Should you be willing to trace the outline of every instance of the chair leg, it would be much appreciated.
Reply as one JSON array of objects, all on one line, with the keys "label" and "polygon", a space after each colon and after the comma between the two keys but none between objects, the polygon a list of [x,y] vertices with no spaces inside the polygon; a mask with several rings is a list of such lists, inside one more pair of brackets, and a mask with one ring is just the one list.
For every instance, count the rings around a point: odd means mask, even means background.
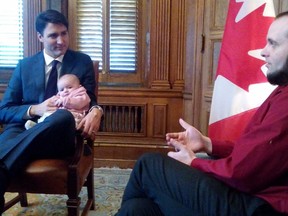
[{"label": "chair leg", "polygon": [[89,173],[87,177],[86,185],[87,187],[88,199],[91,200],[92,204],[91,205],[90,210],[95,210],[95,200],[94,183],[94,169],[92,168]]},{"label": "chair leg", "polygon": [[18,195],[11,200],[5,203],[4,210],[5,211],[17,203],[20,202],[20,203],[22,207],[26,207],[28,206],[27,195],[26,193],[18,193]]},{"label": "chair leg", "polygon": [[85,185],[87,189],[88,199],[85,205],[81,215],[88,215],[89,210],[94,210],[95,208],[95,202],[94,185],[94,172],[93,168],[91,168],[85,182],[84,187]]},{"label": "chair leg", "polygon": [[80,197],[79,197],[75,199],[68,198],[67,202],[65,203],[67,204],[68,216],[79,216],[79,212],[80,212],[79,208],[81,201]]},{"label": "chair leg", "polygon": [[20,195],[20,203],[21,207],[27,207],[28,206],[27,195],[26,193],[19,193]]}]

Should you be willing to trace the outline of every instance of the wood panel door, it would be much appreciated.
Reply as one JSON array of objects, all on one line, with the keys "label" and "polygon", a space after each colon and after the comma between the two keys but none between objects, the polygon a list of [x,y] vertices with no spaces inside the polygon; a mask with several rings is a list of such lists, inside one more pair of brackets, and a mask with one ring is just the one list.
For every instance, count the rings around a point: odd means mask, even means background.
[{"label": "wood panel door", "polygon": [[208,132],[208,126],[213,89],[213,86],[218,63],[218,59],[220,51],[221,45],[226,19],[229,2],[229,0],[206,0],[204,10],[203,35],[204,41],[205,41],[203,49],[202,74],[202,99],[200,103],[202,105],[200,117],[200,125],[199,130],[205,134],[209,133]]}]

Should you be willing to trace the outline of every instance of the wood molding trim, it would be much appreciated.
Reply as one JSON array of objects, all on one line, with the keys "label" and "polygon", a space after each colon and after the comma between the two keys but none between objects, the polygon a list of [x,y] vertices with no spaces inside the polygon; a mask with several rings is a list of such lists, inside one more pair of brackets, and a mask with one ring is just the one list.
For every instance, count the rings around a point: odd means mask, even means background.
[{"label": "wood molding trim", "polygon": [[152,6],[151,15],[151,78],[152,76],[151,88],[170,89],[169,76],[169,55],[170,49],[169,51],[170,45],[170,22],[171,10],[170,8],[171,0],[164,1],[151,1]]},{"label": "wood molding trim", "polygon": [[26,57],[30,56],[34,54],[42,49],[42,46],[38,39],[36,30],[35,29],[35,25],[36,17],[42,9],[42,1],[35,0],[31,0],[29,1],[23,1],[23,6],[25,9],[23,15],[23,27],[24,33],[23,31],[24,41],[24,57]]},{"label": "wood molding trim", "polygon": [[152,104],[154,112],[153,110],[153,114],[154,115],[153,122],[153,137],[156,137],[161,138],[165,137],[166,132],[167,132],[166,128],[167,114],[167,104],[159,104],[156,103]]},{"label": "wood molding trim", "polygon": [[170,36],[171,34],[170,51],[170,82],[172,85],[172,89],[184,89],[184,68],[185,66],[186,40],[185,28],[186,24],[186,9],[185,0],[171,1],[171,11],[172,9],[171,18],[171,31]]}]

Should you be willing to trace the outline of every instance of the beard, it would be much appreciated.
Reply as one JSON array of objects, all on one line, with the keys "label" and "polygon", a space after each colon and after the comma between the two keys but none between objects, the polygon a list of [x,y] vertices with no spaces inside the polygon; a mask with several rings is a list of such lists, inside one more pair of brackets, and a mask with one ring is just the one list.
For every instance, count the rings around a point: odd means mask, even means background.
[{"label": "beard", "polygon": [[288,56],[286,60],[286,61],[282,68],[279,69],[271,73],[268,73],[267,75],[267,79],[270,84],[275,85],[284,86],[288,84]]}]

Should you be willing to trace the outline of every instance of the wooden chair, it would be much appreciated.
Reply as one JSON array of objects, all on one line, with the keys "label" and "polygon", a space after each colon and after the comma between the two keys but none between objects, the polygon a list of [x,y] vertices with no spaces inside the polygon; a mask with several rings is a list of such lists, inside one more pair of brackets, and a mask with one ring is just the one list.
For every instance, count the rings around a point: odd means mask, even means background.
[{"label": "wooden chair", "polygon": [[[79,215],[80,211],[79,208],[81,201],[79,194],[83,186],[87,186],[87,191],[88,199],[83,210],[81,215],[86,215],[89,210],[95,210],[94,181],[93,167],[94,162],[93,141],[89,139],[83,139],[80,134],[76,136],[76,150],[74,155],[72,158],[58,159],[44,159],[32,161],[20,175],[18,178],[13,179],[7,191],[8,192],[17,192],[18,194],[15,198],[5,203],[4,212],[19,201],[22,207],[28,207],[27,197],[27,193],[56,194],[65,194],[69,197],[67,201],[68,215],[71,216]],[[98,72],[99,62],[95,61],[93,63],[95,75],[96,83],[98,83]],[[98,94],[98,88],[95,89],[96,97]]]}]

